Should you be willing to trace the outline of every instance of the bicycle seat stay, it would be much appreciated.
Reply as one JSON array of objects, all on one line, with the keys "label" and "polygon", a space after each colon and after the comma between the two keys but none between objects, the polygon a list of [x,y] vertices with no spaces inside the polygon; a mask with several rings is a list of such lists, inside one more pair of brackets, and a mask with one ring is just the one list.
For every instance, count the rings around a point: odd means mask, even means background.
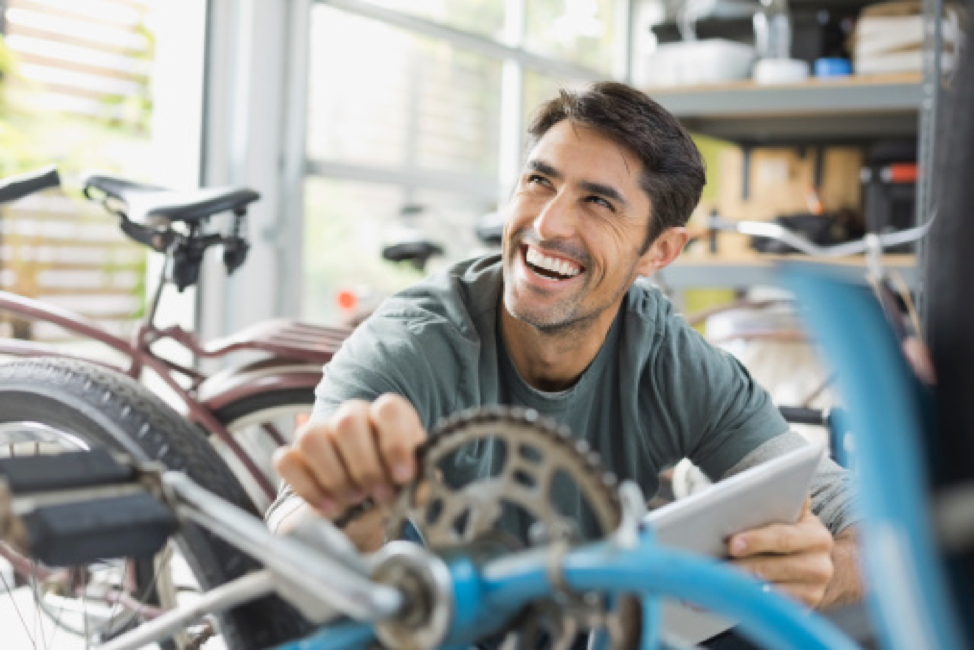
[{"label": "bicycle seat stay", "polygon": [[108,175],[94,174],[84,178],[85,195],[92,199],[89,191],[93,188],[127,205],[127,217],[134,221],[150,222],[162,219],[170,221],[196,222],[222,212],[231,211],[240,215],[249,204],[260,199],[259,193],[251,189],[235,187],[207,188],[185,191],[177,191],[153,185],[140,183]]}]

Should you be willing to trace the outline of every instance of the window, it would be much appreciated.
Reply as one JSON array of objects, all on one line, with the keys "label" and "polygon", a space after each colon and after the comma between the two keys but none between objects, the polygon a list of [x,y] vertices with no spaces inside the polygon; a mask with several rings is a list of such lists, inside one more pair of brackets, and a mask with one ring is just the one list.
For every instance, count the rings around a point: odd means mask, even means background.
[{"label": "window", "polygon": [[524,86],[522,108],[523,119],[526,128],[536,109],[544,102],[554,97],[561,88],[571,88],[578,85],[577,81],[528,70],[524,75]]},{"label": "window", "polygon": [[503,33],[505,16],[503,1],[491,0],[411,0],[407,3],[400,0],[372,0],[373,4],[403,12],[454,28],[492,38],[499,39]]},{"label": "window", "polygon": [[[311,69],[312,88],[309,105],[309,157],[315,161],[382,167],[415,173],[422,170],[469,174],[489,185],[496,174],[500,84],[501,62],[370,19],[320,5],[313,10]],[[342,61],[354,61],[356,65],[341,65]]]},{"label": "window", "polygon": [[[352,321],[374,308],[380,300],[422,278],[426,273],[479,250],[474,229],[477,219],[489,209],[489,205],[463,195],[426,190],[409,191],[398,185],[310,177],[305,183],[306,217],[304,253],[306,271],[303,300],[305,317],[316,322]],[[408,263],[393,263],[382,258],[382,247],[403,240],[405,235],[421,236],[441,247],[444,254],[430,259],[424,269],[418,269]]]},{"label": "window", "polygon": [[532,51],[591,68],[607,75],[612,75],[618,57],[618,43],[625,41],[622,34],[617,33],[618,17],[626,7],[614,0],[527,0],[525,13],[527,38],[526,47]]},{"label": "window", "polygon": [[[357,298],[356,309],[374,307],[376,300],[421,278],[425,272],[483,250],[474,233],[478,219],[493,211],[512,188],[501,186],[519,164],[524,117],[561,86],[609,76],[619,63],[613,28],[628,2],[609,0],[587,3],[574,0],[522,0],[523,23],[518,31],[505,11],[516,4],[508,0],[343,0],[340,8],[319,0],[311,12],[304,227],[303,316],[318,321],[333,321],[349,315],[352,296]],[[445,249],[443,256],[431,259],[424,270],[383,260],[381,250],[404,233],[423,237]]]}]

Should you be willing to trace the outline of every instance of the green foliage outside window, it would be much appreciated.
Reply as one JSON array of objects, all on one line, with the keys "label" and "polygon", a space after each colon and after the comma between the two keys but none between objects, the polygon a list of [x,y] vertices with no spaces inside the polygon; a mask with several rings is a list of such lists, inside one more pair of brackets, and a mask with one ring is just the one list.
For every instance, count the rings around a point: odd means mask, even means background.
[{"label": "green foliage outside window", "polygon": [[[145,73],[133,77],[138,90],[134,93],[102,95],[93,114],[74,114],[43,106],[43,98],[47,88],[20,75],[21,62],[0,33],[0,152],[0,178],[37,169],[52,164],[57,166],[64,182],[63,193],[75,201],[69,220],[79,227],[103,228],[106,222],[115,224],[114,218],[80,197],[79,177],[85,172],[95,170],[145,178],[143,166],[150,157],[146,155],[152,112],[149,69],[155,52],[153,35],[143,24],[133,28],[145,37],[149,47],[131,57],[145,62]],[[136,307],[125,317],[134,320],[145,311],[146,253],[142,247],[129,243],[119,232],[117,241],[106,241],[101,269],[106,287],[129,286],[128,295],[135,297]],[[37,247],[48,245],[41,236],[10,226],[4,238],[8,253],[0,264],[14,272],[14,285],[2,287],[25,295],[37,295],[40,269],[50,270],[51,263],[39,267],[34,259]],[[31,219],[30,214],[42,208],[23,209],[15,205],[4,209],[1,216],[9,220]],[[138,279],[118,284],[120,277],[130,278],[134,275]]]}]

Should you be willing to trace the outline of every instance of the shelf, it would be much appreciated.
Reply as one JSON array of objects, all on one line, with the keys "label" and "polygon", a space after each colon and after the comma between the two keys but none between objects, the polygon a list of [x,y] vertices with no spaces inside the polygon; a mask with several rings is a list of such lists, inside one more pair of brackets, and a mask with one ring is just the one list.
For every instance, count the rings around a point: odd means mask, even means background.
[{"label": "shelf", "polygon": [[744,81],[720,85],[691,87],[647,88],[646,92],[676,116],[692,131],[743,143],[759,144],[769,142],[784,144],[818,141],[826,137],[831,142],[859,142],[884,137],[915,137],[922,96],[921,77],[918,73],[810,80],[802,83],[767,86]]},{"label": "shelf", "polygon": [[[859,282],[865,282],[865,262],[862,255],[838,259],[817,259],[799,255],[773,255],[745,252],[728,255],[713,255],[688,252],[663,271],[657,281],[669,288],[676,290],[698,287],[719,287],[744,288],[755,285],[780,285],[782,281],[775,265],[781,262],[812,262],[826,265],[838,275],[846,279]],[[889,254],[884,256],[883,263],[887,269],[899,273],[910,287],[916,287],[917,280],[916,257],[910,254]]]}]

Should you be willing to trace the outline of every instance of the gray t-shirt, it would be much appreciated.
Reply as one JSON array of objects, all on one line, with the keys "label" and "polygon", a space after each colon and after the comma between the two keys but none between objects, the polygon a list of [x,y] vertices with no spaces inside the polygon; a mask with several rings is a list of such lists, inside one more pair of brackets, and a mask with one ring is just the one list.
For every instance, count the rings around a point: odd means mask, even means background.
[{"label": "gray t-shirt", "polygon": [[[545,393],[528,385],[518,374],[508,354],[499,328],[502,282],[500,258],[496,255],[462,262],[386,300],[376,313],[355,331],[324,370],[324,377],[316,392],[315,419],[327,415],[349,398],[372,400],[386,392],[402,394],[414,405],[428,430],[446,416],[471,407],[500,404],[530,407],[563,424],[600,454],[604,466],[620,478],[638,482],[647,498],[658,491],[658,472],[687,456],[714,480],[803,443],[801,438],[791,432],[768,396],[734,357],[714,348],[672,311],[671,303],[656,289],[639,282],[629,291],[599,353],[572,388],[558,393]],[[813,486],[813,508],[834,534],[852,522],[845,475],[833,462],[825,461]],[[486,475],[498,450],[488,444],[461,450],[444,470],[452,482]],[[578,513],[584,530],[592,525],[572,494],[565,493],[560,506]],[[272,509],[289,510],[282,502],[295,498],[285,492]]]}]

